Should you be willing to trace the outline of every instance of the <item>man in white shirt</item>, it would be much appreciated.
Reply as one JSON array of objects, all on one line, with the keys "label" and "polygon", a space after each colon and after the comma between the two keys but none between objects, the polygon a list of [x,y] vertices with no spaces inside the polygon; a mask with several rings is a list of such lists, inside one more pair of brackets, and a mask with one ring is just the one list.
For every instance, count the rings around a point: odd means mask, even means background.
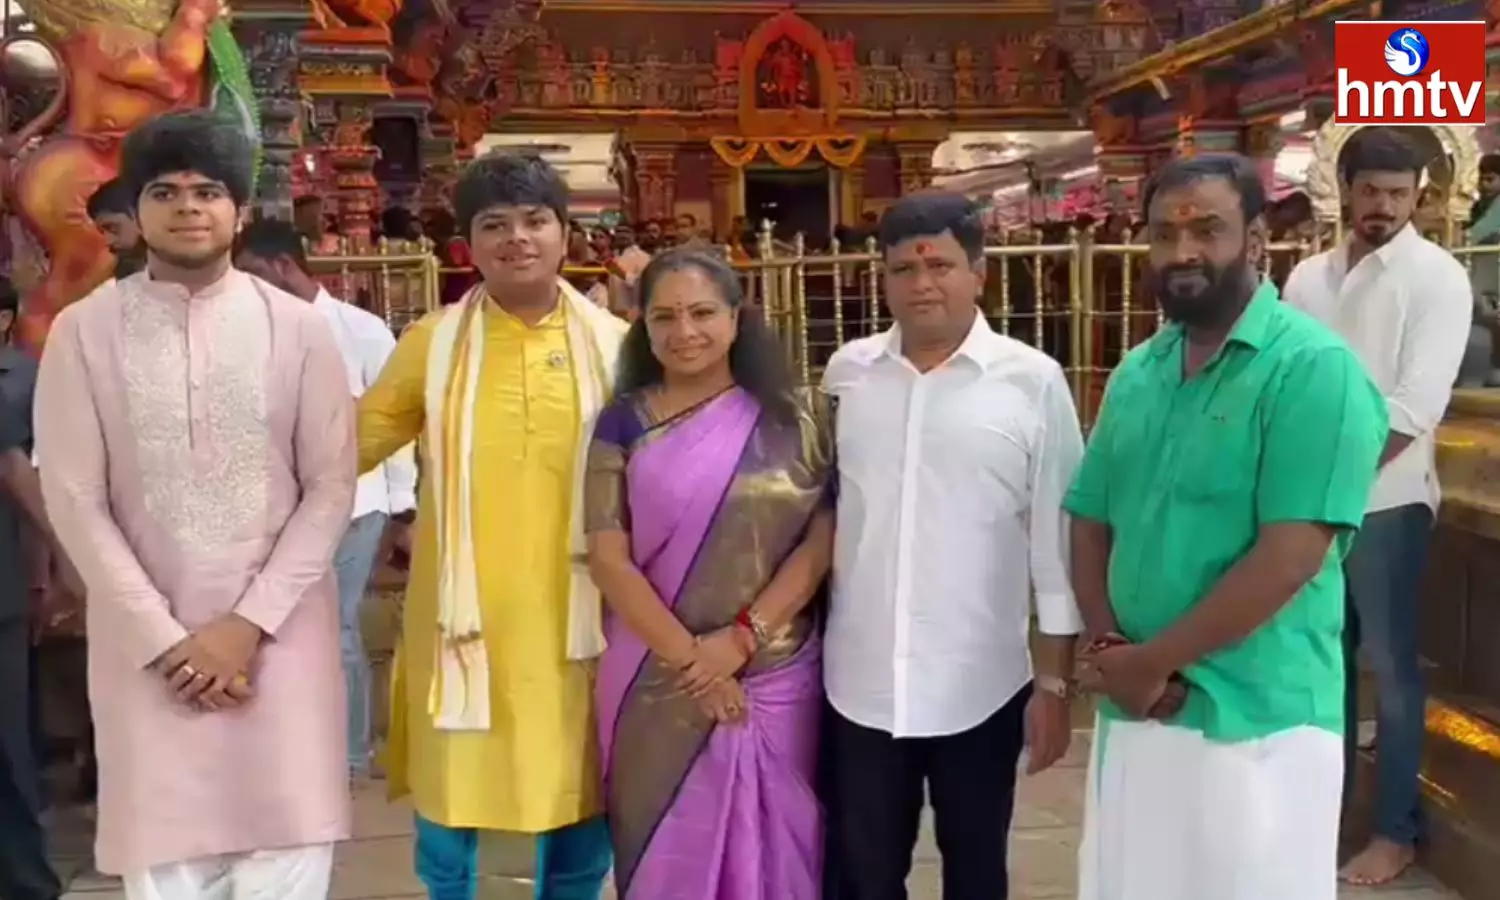
[{"label": "man in white shirt", "polygon": [[[933,806],[946,900],[1003,900],[1007,893],[1006,841],[1012,814],[1016,771],[1024,746],[1029,752],[1028,772],[1042,771],[1062,756],[1069,743],[1068,697],[1074,641],[1082,626],[1067,574],[1066,522],[1060,504],[1082,454],[1080,429],[1068,385],[1057,362],[1037,349],[992,331],[977,305],[986,273],[980,208],[959,194],[923,191],[893,204],[880,224],[887,297],[897,326],[841,348],[828,363],[823,385],[836,404],[839,475],[838,524],[824,682],[834,712],[830,732],[832,867],[849,900],[902,900],[926,790]],[[1035,661],[1027,651],[1034,595],[1040,636]]]},{"label": "man in white shirt", "polygon": [[1466,270],[1448,252],[1421,237],[1410,223],[1424,160],[1406,139],[1392,130],[1366,129],[1352,138],[1340,161],[1341,174],[1352,223],[1350,235],[1340,246],[1301,263],[1292,273],[1283,292],[1286,300],[1332,327],[1351,345],[1386,398],[1390,427],[1364,523],[1345,563],[1348,598],[1346,634],[1347,700],[1346,706],[1347,792],[1357,729],[1357,651],[1362,641],[1377,681],[1376,815],[1373,840],[1340,871],[1345,882],[1366,885],[1390,882],[1412,863],[1420,829],[1418,775],[1424,732],[1424,692],[1418,654],[1419,588],[1440,492],[1434,465],[1434,432],[1444,414],[1469,335],[1474,300]]},{"label": "man in white shirt", "polygon": [[[341,542],[334,559],[340,595],[341,647],[348,689],[349,739],[349,765],[352,777],[368,776],[372,770],[373,752],[371,730],[371,672],[361,630],[362,601],[389,523],[405,528],[415,516],[416,469],[413,448],[408,446],[359,480],[350,527]],[[313,304],[328,322],[344,358],[353,395],[357,398],[374,382],[397,343],[389,327],[380,318],[356,306],[333,298],[308,272],[302,237],[291,224],[272,220],[253,223],[240,235],[237,266]]]},{"label": "man in white shirt", "polygon": [[140,238],[140,230],[134,217],[133,200],[118,178],[101,185],[89,198],[86,209],[91,221],[105,236],[116,259],[114,277],[123,278],[145,267],[145,250]]}]

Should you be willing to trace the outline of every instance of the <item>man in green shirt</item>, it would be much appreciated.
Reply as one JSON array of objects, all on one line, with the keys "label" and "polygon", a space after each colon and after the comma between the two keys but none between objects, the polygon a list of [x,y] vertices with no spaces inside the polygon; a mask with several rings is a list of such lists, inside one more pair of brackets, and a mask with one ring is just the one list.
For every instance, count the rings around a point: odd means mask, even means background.
[{"label": "man in green shirt", "polygon": [[1265,244],[1264,189],[1252,165],[1240,156],[1211,156],[1174,161],[1155,175],[1145,191],[1151,289],[1170,324],[1127,356],[1109,382],[1102,409],[1065,507],[1072,515],[1072,569],[1078,604],[1096,648],[1082,663],[1081,679],[1104,697],[1095,740],[1080,866],[1080,900],[1335,899],[1342,760],[1344,583],[1340,563],[1361,521],[1387,429],[1385,403],[1350,349],[1331,330],[1280,302],[1276,289],[1257,275]]}]

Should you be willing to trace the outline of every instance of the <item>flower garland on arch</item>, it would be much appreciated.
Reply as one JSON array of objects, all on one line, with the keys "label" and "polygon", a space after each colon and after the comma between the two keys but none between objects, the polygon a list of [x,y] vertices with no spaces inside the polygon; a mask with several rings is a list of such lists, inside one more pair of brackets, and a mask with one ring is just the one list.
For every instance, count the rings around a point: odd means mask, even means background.
[{"label": "flower garland on arch", "polygon": [[861,159],[867,143],[865,135],[824,135],[810,138],[768,138],[714,137],[709,143],[722,161],[734,168],[742,168],[756,159],[762,152],[779,166],[790,168],[802,164],[815,150],[824,161],[838,168],[849,168]]}]

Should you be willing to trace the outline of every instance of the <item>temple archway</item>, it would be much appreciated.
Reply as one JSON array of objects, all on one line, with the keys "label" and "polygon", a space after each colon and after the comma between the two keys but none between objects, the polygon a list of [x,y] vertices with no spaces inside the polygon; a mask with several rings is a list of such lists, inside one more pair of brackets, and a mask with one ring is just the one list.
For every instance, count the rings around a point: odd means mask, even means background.
[{"label": "temple archway", "polygon": [[[1478,187],[1478,166],[1481,150],[1475,128],[1443,125],[1415,127],[1410,130],[1416,141],[1430,151],[1428,174],[1430,182],[1440,187],[1446,196],[1446,215],[1449,221],[1462,223],[1467,220]],[[1340,155],[1348,142],[1363,126],[1338,125],[1330,119],[1319,128],[1313,139],[1313,158],[1308,168],[1306,185],[1316,219],[1321,222],[1338,223],[1341,213],[1339,166]]]}]

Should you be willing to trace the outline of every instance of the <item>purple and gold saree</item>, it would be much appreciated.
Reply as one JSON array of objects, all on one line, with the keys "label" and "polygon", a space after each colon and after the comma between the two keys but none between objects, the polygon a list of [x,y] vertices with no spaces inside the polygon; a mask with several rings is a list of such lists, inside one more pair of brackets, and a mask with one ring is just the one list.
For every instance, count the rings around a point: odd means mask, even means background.
[{"label": "purple and gold saree", "polygon": [[[600,663],[597,694],[607,813],[616,855],[615,878],[621,900],[816,900],[821,884],[822,814],[813,790],[818,722],[822,693],[819,640],[809,611],[753,657],[741,677],[750,707],[744,723],[717,727],[693,699],[677,694],[675,669],[656,657],[617,618],[605,617],[609,647]],[[585,509],[589,531],[627,530],[635,562],[689,632],[703,635],[730,624],[742,608],[754,601],[801,539],[814,514],[825,501],[834,459],[826,417],[803,403],[796,423],[774,422],[750,395],[736,388],[667,421],[654,422],[641,397],[619,398],[598,420],[588,464]]]}]

